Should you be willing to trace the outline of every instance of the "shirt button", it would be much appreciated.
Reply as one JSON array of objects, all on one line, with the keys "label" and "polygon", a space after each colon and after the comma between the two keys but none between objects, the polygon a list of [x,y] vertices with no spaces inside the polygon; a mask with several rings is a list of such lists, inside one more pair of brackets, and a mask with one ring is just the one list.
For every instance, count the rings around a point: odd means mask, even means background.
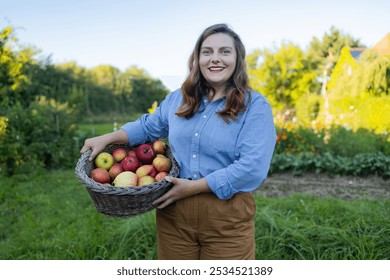
[{"label": "shirt button", "polygon": [[203,115],[203,118],[207,118],[207,115]]},{"label": "shirt button", "polygon": [[195,158],[198,156],[195,154],[194,153],[192,157]]},{"label": "shirt button", "polygon": [[196,132],[194,135],[196,137],[200,136],[198,135],[200,134]]},{"label": "shirt button", "polygon": [[194,174],[193,177],[196,178],[198,177],[197,174]]}]

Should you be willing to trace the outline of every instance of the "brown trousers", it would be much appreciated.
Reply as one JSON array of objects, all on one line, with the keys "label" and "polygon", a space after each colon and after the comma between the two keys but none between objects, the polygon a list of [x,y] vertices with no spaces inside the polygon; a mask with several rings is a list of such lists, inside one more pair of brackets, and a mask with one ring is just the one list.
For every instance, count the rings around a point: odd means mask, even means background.
[{"label": "brown trousers", "polygon": [[158,259],[175,260],[192,260],[199,259],[203,260],[212,259],[216,260],[221,259],[243,260],[255,258],[254,217],[256,210],[255,202],[251,193],[239,193],[228,200],[220,200],[212,193],[203,193],[194,196],[179,200],[163,209],[157,209],[156,213],[156,217],[158,237]]}]

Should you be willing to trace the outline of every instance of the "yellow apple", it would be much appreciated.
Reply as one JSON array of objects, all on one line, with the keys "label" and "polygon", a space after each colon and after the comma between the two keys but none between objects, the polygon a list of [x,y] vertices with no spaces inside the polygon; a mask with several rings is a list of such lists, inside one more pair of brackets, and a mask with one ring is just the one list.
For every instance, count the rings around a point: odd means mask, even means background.
[{"label": "yellow apple", "polygon": [[137,186],[138,182],[138,176],[133,172],[129,171],[125,171],[116,176],[115,180],[113,181],[113,185],[117,187],[126,187]]}]

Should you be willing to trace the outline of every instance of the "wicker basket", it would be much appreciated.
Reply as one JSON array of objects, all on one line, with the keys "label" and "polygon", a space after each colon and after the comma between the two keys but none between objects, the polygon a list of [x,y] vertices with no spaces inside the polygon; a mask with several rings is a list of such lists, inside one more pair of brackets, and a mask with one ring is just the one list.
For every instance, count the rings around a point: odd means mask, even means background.
[{"label": "wicker basket", "polygon": [[[90,196],[97,211],[105,215],[112,217],[130,217],[145,213],[155,208],[152,202],[161,196],[171,188],[172,184],[165,180],[142,186],[130,187],[121,187],[109,186],[96,182],[89,177],[91,170],[95,168],[94,163],[88,160],[91,153],[90,150],[82,154],[76,165],[75,173],[80,182],[84,184]],[[168,175],[176,178],[179,174],[179,167],[173,156],[169,146],[167,146],[166,156],[172,160],[172,167]],[[127,145],[111,145],[106,147],[104,151],[111,153],[114,150],[119,147],[124,148],[127,152],[133,148]]]}]

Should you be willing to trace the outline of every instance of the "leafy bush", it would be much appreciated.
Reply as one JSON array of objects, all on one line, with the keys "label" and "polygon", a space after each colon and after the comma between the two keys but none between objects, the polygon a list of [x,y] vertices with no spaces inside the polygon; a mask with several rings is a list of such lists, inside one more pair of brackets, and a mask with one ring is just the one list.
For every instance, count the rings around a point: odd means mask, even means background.
[{"label": "leafy bush", "polygon": [[74,138],[75,134],[75,127],[72,111],[66,103],[59,103],[42,97],[30,104],[29,108],[24,108],[20,103],[16,103],[11,107],[4,107],[8,122],[5,133],[1,138],[0,143],[0,160],[3,164],[0,168],[4,168],[8,174],[21,173],[29,173],[36,171],[40,168],[68,168],[74,165],[77,147],[76,147]]},{"label": "leafy bush", "polygon": [[386,178],[390,178],[390,157],[380,152],[360,154],[350,157],[340,156],[327,152],[321,155],[305,152],[297,154],[275,154],[271,162],[270,173],[287,172],[291,172],[296,175],[301,175],[308,172],[322,173],[326,173],[330,175],[346,175],[361,176],[374,175]]},{"label": "leafy bush", "polygon": [[303,152],[309,152],[315,154],[325,153],[327,152],[338,155],[351,157],[363,153],[370,153],[379,152],[390,156],[390,143],[387,138],[387,135],[375,133],[366,129],[358,129],[356,132],[344,127],[333,127],[328,131],[330,138],[326,144],[324,140],[326,132],[324,128],[315,129],[299,126],[295,123],[289,122],[287,123],[277,124],[277,143],[275,151],[276,154],[284,153],[289,154],[297,154]]}]

